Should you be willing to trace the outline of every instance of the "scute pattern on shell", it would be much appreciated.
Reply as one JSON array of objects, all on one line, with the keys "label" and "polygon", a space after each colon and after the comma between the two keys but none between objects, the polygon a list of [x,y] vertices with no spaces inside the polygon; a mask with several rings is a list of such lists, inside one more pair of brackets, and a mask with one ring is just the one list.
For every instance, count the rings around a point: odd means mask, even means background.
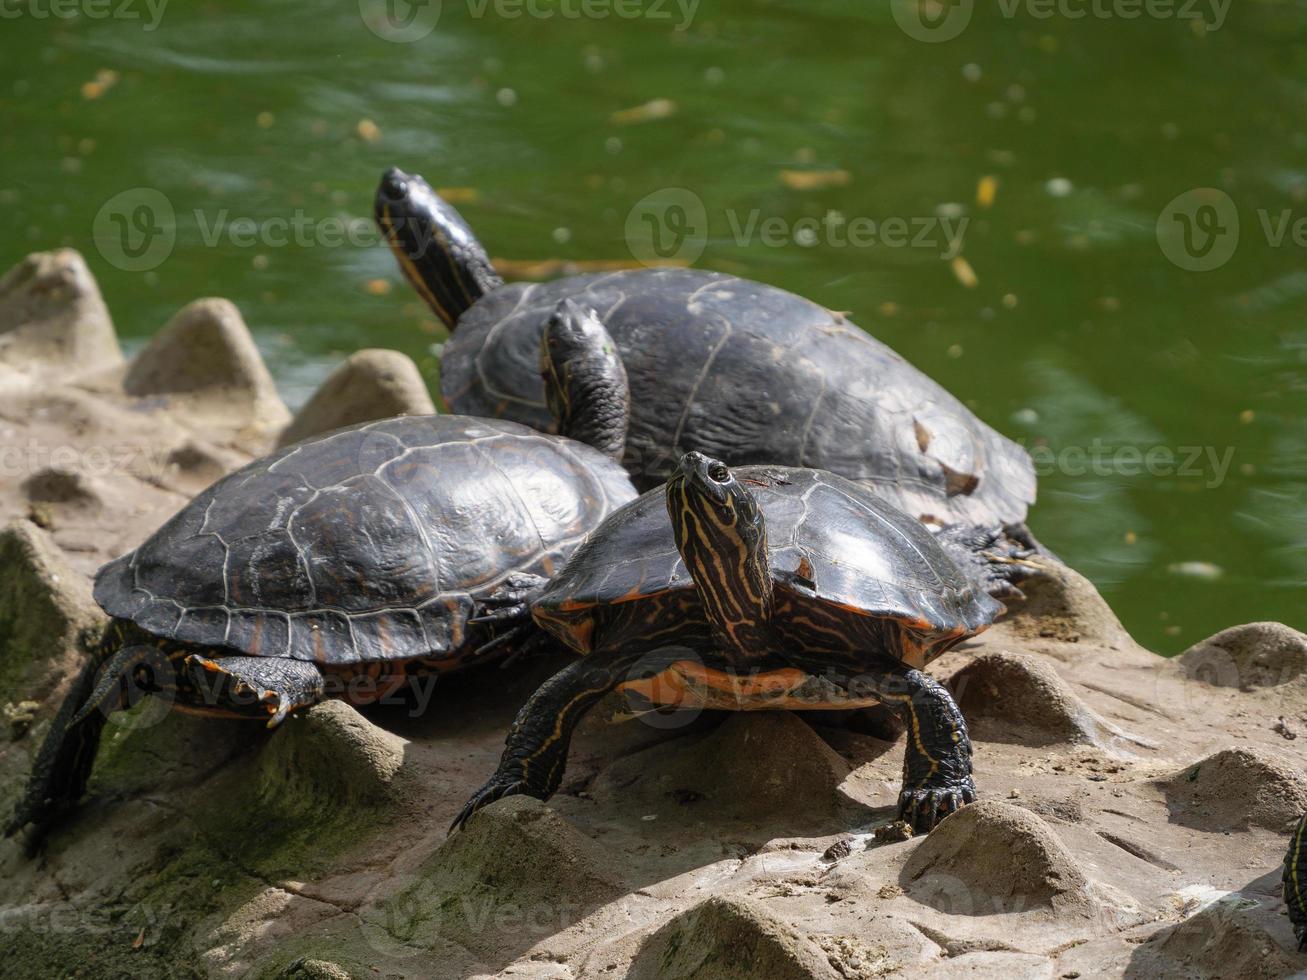
[{"label": "scute pattern on shell", "polygon": [[619,465],[586,446],[536,432],[511,422],[445,416],[399,418],[360,425],[294,445],[246,466],[201,493],[140,547],[105,566],[96,577],[95,598],[109,614],[129,619],[160,637],[227,648],[253,655],[282,656],[328,663],[395,660],[454,651],[476,600],[490,593],[513,572],[552,575],[603,516],[635,495]]},{"label": "scute pattern on shell", "polygon": [[[808,469],[765,466],[735,467],[735,477],[753,492],[766,522],[769,561],[773,577],[781,587],[861,615],[898,620],[930,634],[975,633],[990,623],[1002,607],[969,579],[922,524],[891,506],[861,485],[832,474]],[[567,566],[535,601],[536,608],[573,610],[693,588],[693,581],[677,550],[662,488],[647,493],[610,515],[575,553]]]},{"label": "scute pattern on shell", "polygon": [[1021,447],[994,431],[942,387],[856,325],[803,298],[772,286],[715,273],[678,268],[575,276],[543,284],[511,284],[490,293],[464,314],[442,357],[442,394],[451,411],[510,419],[547,431],[551,424],[536,363],[542,325],[563,297],[595,308],[621,350],[632,391],[632,415],[625,462],[641,490],[665,481],[684,451],[697,450],[732,465],[774,463],[825,469],[869,485],[903,511],[942,523],[1013,523],[1022,521],[1035,498],[1036,480],[1032,460]]}]

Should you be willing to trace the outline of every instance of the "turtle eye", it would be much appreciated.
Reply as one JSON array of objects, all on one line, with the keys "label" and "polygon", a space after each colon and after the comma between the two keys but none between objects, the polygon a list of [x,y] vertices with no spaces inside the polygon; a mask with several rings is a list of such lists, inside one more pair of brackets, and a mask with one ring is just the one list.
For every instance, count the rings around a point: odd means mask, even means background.
[{"label": "turtle eye", "polygon": [[719,462],[711,464],[707,471],[709,477],[716,482],[720,483],[724,483],[728,481],[730,476],[729,469],[723,464]]}]

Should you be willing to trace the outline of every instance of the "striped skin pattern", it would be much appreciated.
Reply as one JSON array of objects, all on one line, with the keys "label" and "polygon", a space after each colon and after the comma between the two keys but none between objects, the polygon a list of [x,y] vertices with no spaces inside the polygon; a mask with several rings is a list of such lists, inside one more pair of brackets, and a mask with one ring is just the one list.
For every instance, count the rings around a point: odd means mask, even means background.
[{"label": "striped skin pattern", "polygon": [[1283,895],[1289,916],[1300,950],[1307,950],[1307,815],[1303,815],[1295,828],[1286,857],[1283,875]]}]

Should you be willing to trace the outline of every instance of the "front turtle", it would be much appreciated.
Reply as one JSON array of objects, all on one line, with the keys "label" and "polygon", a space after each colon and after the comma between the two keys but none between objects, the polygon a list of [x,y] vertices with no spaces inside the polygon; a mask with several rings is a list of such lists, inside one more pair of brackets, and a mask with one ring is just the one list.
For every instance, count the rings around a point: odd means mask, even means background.
[{"label": "front turtle", "polygon": [[464,219],[421,178],[392,168],[382,177],[374,210],[405,275],[452,333],[442,352],[441,391],[449,411],[506,418],[546,430],[552,422],[537,365],[541,333],[562,300],[594,310],[603,327],[586,342],[619,350],[630,383],[632,416],[623,459],[637,486],[647,490],[668,478],[684,451],[700,451],[731,464],[770,463],[826,469],[871,487],[902,510],[937,526],[952,524],[1010,525],[1023,522],[1037,490],[1033,463],[1025,450],[987,426],[947,391],[849,320],[783,289],[726,275],[687,269],[646,269],[572,276],[543,284],[504,284]]},{"label": "front turtle", "polygon": [[[34,822],[42,829],[60,809],[77,801],[86,786],[106,717],[129,701],[128,687],[169,696],[177,708],[206,714],[264,718],[274,728],[292,711],[333,695],[364,704],[390,695],[414,672],[445,672],[540,639],[525,601],[604,517],[637,494],[617,460],[579,441],[541,433],[510,421],[447,416],[398,418],[358,425],[292,445],[234,472],[201,493],[136,550],[105,565],[96,576],[94,598],[112,618],[95,656],[78,676],[35,760],[29,786],[5,833]],[[589,378],[576,378],[577,390],[558,396],[575,407],[575,433],[602,432],[625,421],[600,405],[602,425],[587,417]]]},{"label": "front turtle", "polygon": [[[689,453],[664,489],[650,491],[607,518],[532,605],[536,621],[584,656],[546,682],[528,701],[514,722],[497,772],[463,809],[456,826],[477,809],[506,794],[523,793],[546,799],[560,784],[572,731],[582,714],[613,689],[634,690],[652,703],[735,709],[841,709],[882,703],[897,711],[909,733],[899,805],[901,817],[921,831],[976,797],[971,774],[971,746],[963,718],[949,693],[920,669],[957,643],[984,630],[1002,609],[920,523],[854,482],[827,472],[774,466],[729,467],[697,453]],[[1011,555],[994,554],[990,561],[1014,576],[1022,566]]]},{"label": "front turtle", "polygon": [[1287,912],[1300,951],[1307,951],[1307,815],[1303,815],[1295,827],[1285,859],[1285,864],[1282,875],[1282,889]]}]

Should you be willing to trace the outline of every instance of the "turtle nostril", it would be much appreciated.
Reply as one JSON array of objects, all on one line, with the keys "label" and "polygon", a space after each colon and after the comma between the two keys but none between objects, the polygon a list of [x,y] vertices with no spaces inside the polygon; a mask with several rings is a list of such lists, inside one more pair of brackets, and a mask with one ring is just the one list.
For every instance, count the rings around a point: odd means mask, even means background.
[{"label": "turtle nostril", "polygon": [[408,191],[407,176],[403,171],[396,167],[391,167],[383,175],[380,186],[380,192],[389,199],[401,199]]}]

